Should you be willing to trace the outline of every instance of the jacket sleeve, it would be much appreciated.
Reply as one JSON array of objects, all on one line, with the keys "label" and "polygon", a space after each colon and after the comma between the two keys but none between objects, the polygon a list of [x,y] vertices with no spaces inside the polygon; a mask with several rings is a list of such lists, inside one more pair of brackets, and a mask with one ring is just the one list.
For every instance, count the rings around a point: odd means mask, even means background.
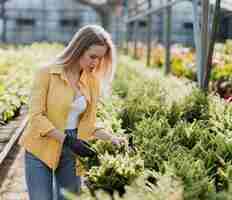
[{"label": "jacket sleeve", "polygon": [[46,106],[47,97],[49,84],[49,75],[48,68],[40,68],[36,73],[34,79],[32,88],[31,93],[29,108],[29,117],[32,129],[39,133],[41,137],[42,136],[46,136],[47,133],[51,130],[55,128],[53,124],[51,123],[47,117]]}]

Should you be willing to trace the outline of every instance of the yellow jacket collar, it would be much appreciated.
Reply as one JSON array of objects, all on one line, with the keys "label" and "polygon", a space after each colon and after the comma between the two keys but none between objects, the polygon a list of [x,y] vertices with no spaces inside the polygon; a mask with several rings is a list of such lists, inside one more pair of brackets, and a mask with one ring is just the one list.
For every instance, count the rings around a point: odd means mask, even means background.
[{"label": "yellow jacket collar", "polygon": [[[64,67],[62,66],[54,66],[52,67],[51,67],[49,72],[53,74],[60,74],[62,79],[66,81],[68,81],[64,71]],[[81,73],[80,82],[82,82],[84,84],[86,83],[88,76],[86,70],[84,70],[82,74]]]},{"label": "yellow jacket collar", "polygon": [[[83,71],[80,78],[80,89],[90,103],[90,97],[89,88],[88,90],[89,86],[89,78],[91,78],[87,71],[85,70],[83,70]],[[53,74],[59,74],[62,79],[66,81],[67,85],[68,84],[68,80],[66,76],[64,71],[64,67],[62,66],[53,66],[51,67],[49,72]]]}]

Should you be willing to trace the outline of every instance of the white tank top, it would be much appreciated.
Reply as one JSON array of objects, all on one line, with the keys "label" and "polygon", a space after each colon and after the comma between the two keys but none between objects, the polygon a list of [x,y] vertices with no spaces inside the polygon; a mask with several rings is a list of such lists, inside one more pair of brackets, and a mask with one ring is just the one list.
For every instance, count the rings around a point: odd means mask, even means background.
[{"label": "white tank top", "polygon": [[87,104],[85,96],[75,96],[73,102],[71,104],[71,108],[67,118],[66,125],[66,129],[74,129],[78,127],[76,127],[77,125],[77,121],[80,114],[85,111],[85,110],[87,106]]}]

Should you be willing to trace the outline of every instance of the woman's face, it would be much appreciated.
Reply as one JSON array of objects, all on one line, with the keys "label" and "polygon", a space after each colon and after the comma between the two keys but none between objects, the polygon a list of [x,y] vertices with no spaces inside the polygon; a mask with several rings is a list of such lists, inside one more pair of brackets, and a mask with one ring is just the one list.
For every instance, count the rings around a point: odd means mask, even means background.
[{"label": "woman's face", "polygon": [[91,45],[90,48],[86,50],[80,58],[79,63],[81,69],[86,69],[91,72],[99,65],[101,60],[104,56],[106,54],[107,48],[106,46],[96,45]]}]

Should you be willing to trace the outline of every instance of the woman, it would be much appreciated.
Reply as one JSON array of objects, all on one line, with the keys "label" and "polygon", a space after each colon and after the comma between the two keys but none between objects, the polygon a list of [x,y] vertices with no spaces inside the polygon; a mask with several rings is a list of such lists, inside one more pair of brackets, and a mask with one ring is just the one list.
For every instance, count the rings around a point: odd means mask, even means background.
[{"label": "woman", "polygon": [[95,156],[95,152],[83,141],[95,138],[106,140],[111,140],[113,143],[120,144],[127,141],[123,138],[115,137],[111,133],[107,133],[103,127],[97,127],[96,122],[96,106],[100,96],[107,93],[115,71],[115,49],[109,34],[101,27],[94,25],[88,25],[78,31],[64,50],[52,63],[38,70],[35,77],[31,95],[31,99],[29,109],[29,122],[24,133],[19,142],[19,144],[25,148],[25,174],[30,200],[53,200],[53,195],[54,181],[56,185],[58,200],[64,200],[61,190],[62,188],[77,194],[80,189],[80,182],[81,169],[75,155],[84,156]]}]

